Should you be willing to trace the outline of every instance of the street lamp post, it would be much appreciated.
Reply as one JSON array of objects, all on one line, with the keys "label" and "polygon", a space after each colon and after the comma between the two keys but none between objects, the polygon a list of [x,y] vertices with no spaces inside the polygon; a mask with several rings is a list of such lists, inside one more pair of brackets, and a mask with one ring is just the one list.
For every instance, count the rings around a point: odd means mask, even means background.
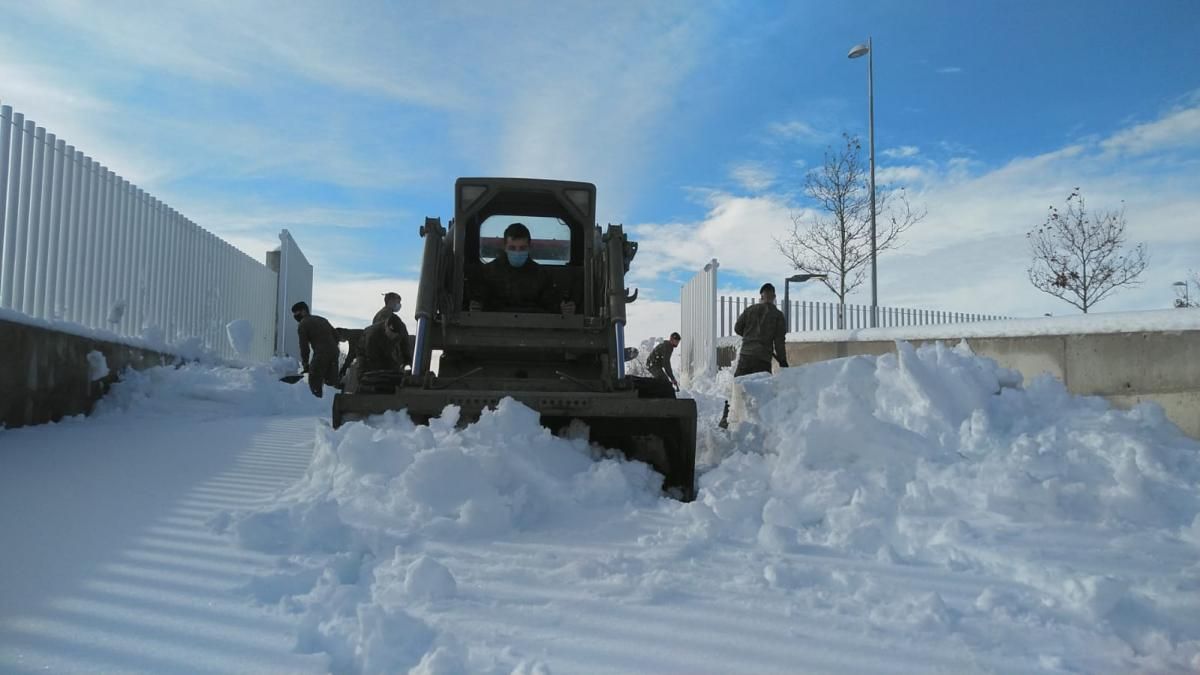
[{"label": "street lamp post", "polygon": [[790,333],[792,326],[790,316],[790,283],[794,282],[801,283],[813,279],[826,279],[828,275],[822,274],[797,274],[785,279],[785,292],[784,307],[785,322],[787,325],[787,329]]},{"label": "street lamp post", "polygon": [[875,182],[875,155],[873,101],[873,57],[872,40],[869,36],[867,44],[858,44],[850,50],[848,57],[852,59],[867,55],[868,59],[869,131],[870,187],[871,285],[871,309],[870,324],[872,328],[877,327],[878,304],[877,283],[876,215]]}]

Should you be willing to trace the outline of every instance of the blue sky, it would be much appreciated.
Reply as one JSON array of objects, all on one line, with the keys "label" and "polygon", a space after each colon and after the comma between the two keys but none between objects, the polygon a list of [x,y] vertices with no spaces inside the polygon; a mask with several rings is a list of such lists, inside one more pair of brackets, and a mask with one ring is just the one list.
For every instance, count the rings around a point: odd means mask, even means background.
[{"label": "blue sky", "polygon": [[[1074,310],[1028,285],[1024,234],[1078,185],[1095,209],[1126,205],[1130,239],[1147,242],[1152,260],[1141,287],[1118,293],[1098,311],[1167,307],[1172,299],[1170,283],[1200,266],[1200,5],[1194,1],[1098,2],[739,3],[735,2],[279,3],[99,2],[48,1],[10,6],[0,27],[0,98],[255,257],[274,245],[279,228],[289,228],[317,267],[315,308],[344,323],[366,320],[389,287],[411,298],[418,264],[416,229],[426,215],[450,217],[453,179],[464,174],[557,177],[596,182],[601,222],[625,222],[643,243],[633,273],[643,292],[630,328],[633,338],[667,332],[677,326],[679,285],[712,256],[722,261],[722,288],[741,291],[788,273],[772,243],[805,208],[802,179],[843,132],[867,136],[866,62],[845,57],[852,44],[874,38],[877,148],[880,182],[903,187],[930,215],[880,261],[880,304],[1030,316]],[[833,297],[814,285],[800,292],[805,299]],[[850,299],[867,301],[866,286]]]}]

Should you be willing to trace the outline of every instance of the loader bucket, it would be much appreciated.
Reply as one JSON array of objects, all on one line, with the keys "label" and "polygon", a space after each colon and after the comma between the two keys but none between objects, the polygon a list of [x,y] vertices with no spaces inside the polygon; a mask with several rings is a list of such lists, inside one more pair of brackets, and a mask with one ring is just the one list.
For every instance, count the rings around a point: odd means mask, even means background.
[{"label": "loader bucket", "polygon": [[476,421],[483,409],[496,407],[501,399],[508,396],[539,412],[541,424],[555,433],[563,431],[576,419],[589,426],[591,441],[604,447],[619,450],[630,459],[648,463],[664,476],[663,489],[669,496],[687,502],[695,498],[696,405],[691,399],[651,399],[611,394],[548,392],[511,392],[411,389],[392,394],[337,394],[333,406],[333,424],[335,428],[348,421],[359,420],[391,410],[405,410],[416,424],[425,424],[432,417],[440,416],[445,406],[453,404],[461,408],[460,425]]}]

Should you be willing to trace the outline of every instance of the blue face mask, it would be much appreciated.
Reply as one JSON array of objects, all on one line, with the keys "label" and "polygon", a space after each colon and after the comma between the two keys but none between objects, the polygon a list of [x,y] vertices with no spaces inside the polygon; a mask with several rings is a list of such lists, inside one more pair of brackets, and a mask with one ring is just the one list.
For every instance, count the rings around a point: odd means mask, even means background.
[{"label": "blue face mask", "polygon": [[507,258],[510,265],[518,268],[523,266],[528,259],[529,254],[528,251],[506,251]]}]

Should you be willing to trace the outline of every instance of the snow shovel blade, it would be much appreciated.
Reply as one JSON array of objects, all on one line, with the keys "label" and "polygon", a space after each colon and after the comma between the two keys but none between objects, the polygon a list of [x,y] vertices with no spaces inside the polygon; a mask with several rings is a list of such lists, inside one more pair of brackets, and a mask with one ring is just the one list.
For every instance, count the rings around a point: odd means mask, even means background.
[{"label": "snow shovel blade", "polygon": [[294,384],[303,380],[305,375],[301,374],[297,374],[295,375],[288,375],[280,378],[280,381],[290,384]]}]

